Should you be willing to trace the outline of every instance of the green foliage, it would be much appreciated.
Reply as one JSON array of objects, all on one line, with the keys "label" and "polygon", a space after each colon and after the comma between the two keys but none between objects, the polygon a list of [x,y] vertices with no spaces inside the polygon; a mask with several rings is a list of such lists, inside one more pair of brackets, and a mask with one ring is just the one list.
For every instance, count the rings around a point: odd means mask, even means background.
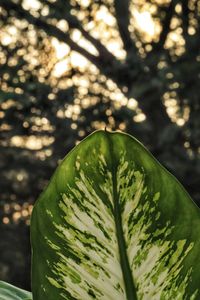
[{"label": "green foliage", "polygon": [[[200,175],[200,104],[199,81],[200,59],[199,37],[200,29],[200,7],[195,0],[181,1],[172,0],[154,1],[99,0],[91,1],[60,0],[56,1],[48,0],[27,1],[15,0],[0,0],[0,117],[1,140],[0,145],[0,165],[1,171],[0,192],[0,230],[1,234],[0,251],[0,278],[30,290],[30,262],[31,252],[28,232],[29,228],[30,208],[55,168],[59,159],[84,137],[96,129],[106,127],[113,130],[120,129],[139,138],[158,159],[165,166],[181,181],[194,200],[200,205],[199,179]],[[55,76],[55,70],[59,69],[60,62],[67,70],[59,76]],[[145,22],[138,27],[135,13]],[[146,118],[139,122],[136,116],[143,112]],[[133,98],[137,100],[137,108],[131,104]],[[87,63],[84,68],[81,62],[83,56]],[[62,48],[57,48],[55,41],[62,44]],[[147,35],[153,29],[154,35]]]},{"label": "green foliage", "polygon": [[128,135],[117,132],[112,134],[105,131],[98,131],[88,137],[71,151],[61,163],[56,171],[47,188],[40,197],[33,210],[31,226],[31,237],[33,250],[32,281],[33,296],[35,300],[80,299],[126,299],[131,300],[138,299],[163,299],[167,300],[176,299],[200,299],[199,280],[200,219],[199,210],[177,180],[157,162],[147,150],[136,140]]},{"label": "green foliage", "polygon": [[32,294],[30,292],[26,291],[25,291],[7,283],[2,281],[0,281],[0,299],[3,300],[31,300],[32,298]]}]

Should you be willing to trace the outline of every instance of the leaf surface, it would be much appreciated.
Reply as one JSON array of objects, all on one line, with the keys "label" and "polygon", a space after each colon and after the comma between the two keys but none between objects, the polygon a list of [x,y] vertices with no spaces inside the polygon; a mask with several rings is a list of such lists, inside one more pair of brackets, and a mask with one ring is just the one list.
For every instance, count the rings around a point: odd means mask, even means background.
[{"label": "leaf surface", "polygon": [[155,160],[151,154],[136,140],[127,134],[97,131],[85,139],[69,153],[58,167],[49,184],[38,200],[33,210],[31,225],[31,233],[33,253],[32,271],[33,289],[33,300],[52,300],[73,299],[88,300],[92,299],[135,300],[189,300],[200,300],[200,211],[177,180]]},{"label": "leaf surface", "polygon": [[8,283],[1,281],[0,282],[0,300],[32,300],[32,296],[31,292],[26,291],[16,287]]}]

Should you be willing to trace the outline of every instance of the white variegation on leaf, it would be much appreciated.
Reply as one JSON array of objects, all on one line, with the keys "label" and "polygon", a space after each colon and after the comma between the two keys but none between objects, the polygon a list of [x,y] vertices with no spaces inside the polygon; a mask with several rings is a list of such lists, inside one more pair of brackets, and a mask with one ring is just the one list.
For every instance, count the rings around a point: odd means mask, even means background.
[{"label": "white variegation on leaf", "polygon": [[34,207],[31,225],[31,231],[33,254],[32,276],[33,280],[33,300],[52,300],[73,299],[88,300],[93,299],[134,300],[169,300],[173,299],[188,300],[200,300],[200,264],[199,260],[200,238],[200,217],[199,210],[176,179],[163,168],[140,143],[128,135],[120,133],[110,133],[102,131],[98,131],[88,137],[70,152],[59,166],[46,190],[42,194]]},{"label": "white variegation on leaf", "polygon": [[32,300],[32,294],[29,292],[16,287],[8,283],[1,281],[0,282],[0,300]]}]

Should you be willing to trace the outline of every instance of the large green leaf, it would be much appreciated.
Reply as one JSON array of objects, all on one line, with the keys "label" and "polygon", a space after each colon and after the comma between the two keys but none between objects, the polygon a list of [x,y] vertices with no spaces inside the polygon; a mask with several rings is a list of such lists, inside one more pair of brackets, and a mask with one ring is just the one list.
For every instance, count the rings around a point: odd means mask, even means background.
[{"label": "large green leaf", "polygon": [[56,171],[47,188],[42,194],[34,207],[31,224],[33,255],[32,277],[33,281],[33,294],[34,300],[52,300],[73,299],[88,300],[92,299],[167,300],[200,299],[200,212],[178,181],[155,160],[152,156],[137,140],[126,134],[98,131],[88,137],[71,151],[62,162]]},{"label": "large green leaf", "polygon": [[1,281],[0,282],[0,300],[31,300],[32,298],[32,294],[30,292],[23,290],[5,282]]}]

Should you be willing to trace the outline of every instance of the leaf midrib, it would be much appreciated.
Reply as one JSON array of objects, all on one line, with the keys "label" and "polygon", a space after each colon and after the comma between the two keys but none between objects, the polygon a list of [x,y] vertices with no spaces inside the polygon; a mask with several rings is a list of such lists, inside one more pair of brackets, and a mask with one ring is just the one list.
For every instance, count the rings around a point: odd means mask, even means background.
[{"label": "leaf midrib", "polygon": [[137,300],[136,288],[135,287],[131,270],[129,263],[126,249],[126,245],[123,232],[121,214],[119,202],[119,196],[117,190],[117,176],[116,178],[117,170],[117,165],[114,159],[113,158],[114,156],[113,145],[111,140],[108,136],[109,143],[112,171],[112,187],[113,191],[114,209],[114,218],[115,222],[117,239],[119,252],[120,260],[125,288],[127,300]]}]

